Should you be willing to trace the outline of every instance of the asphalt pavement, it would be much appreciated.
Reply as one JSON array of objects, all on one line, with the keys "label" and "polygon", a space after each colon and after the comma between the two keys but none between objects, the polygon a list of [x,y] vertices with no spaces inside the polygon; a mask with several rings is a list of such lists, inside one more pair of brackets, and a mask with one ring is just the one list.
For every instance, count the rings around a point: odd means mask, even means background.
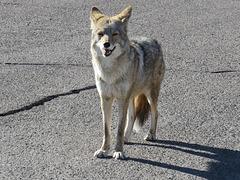
[{"label": "asphalt pavement", "polygon": [[[161,179],[193,179],[240,180],[240,121],[239,116],[240,84],[240,2],[236,0],[221,1],[217,0],[195,1],[178,0],[124,1],[116,0],[112,1],[102,0],[87,1],[75,0],[1,0],[0,5],[0,166],[0,179]],[[90,23],[89,16],[91,6],[96,6],[109,16],[119,13],[130,5],[133,9],[132,16],[129,23],[129,36],[143,36],[155,38],[162,44],[166,66],[166,72],[161,91],[158,104],[159,116],[156,142],[148,142],[143,139],[147,132],[150,123],[147,123],[139,133],[134,133],[124,149],[127,159],[123,161],[110,158],[100,159],[93,157],[94,152],[101,146],[102,136],[102,125],[100,103],[94,80],[94,73],[91,65],[90,42]],[[114,146],[117,126],[117,108],[114,102],[113,111],[112,135]]]}]

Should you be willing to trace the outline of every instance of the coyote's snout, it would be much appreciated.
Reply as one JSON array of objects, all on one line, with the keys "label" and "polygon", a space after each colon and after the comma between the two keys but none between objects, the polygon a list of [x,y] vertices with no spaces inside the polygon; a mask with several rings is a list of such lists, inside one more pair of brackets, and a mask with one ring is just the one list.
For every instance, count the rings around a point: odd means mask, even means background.
[{"label": "coyote's snout", "polygon": [[91,12],[91,29],[92,33],[91,40],[91,46],[92,62],[95,73],[96,86],[100,96],[103,121],[103,143],[100,149],[94,153],[96,157],[106,157],[109,153],[111,141],[111,132],[112,104],[115,97],[118,104],[119,121],[118,126],[117,138],[114,155],[112,156],[116,159],[124,159],[123,144],[129,140],[133,127],[137,129],[144,124],[144,121],[148,118],[148,114],[151,114],[151,126],[148,135],[144,138],[151,141],[156,139],[157,115],[158,117],[157,105],[160,88],[161,83],[163,79],[165,68],[161,47],[156,40],[145,38],[138,38],[129,40],[127,34],[127,27],[130,16],[131,16],[132,8],[128,7],[118,15],[111,17],[106,16],[97,7],[92,7]]}]

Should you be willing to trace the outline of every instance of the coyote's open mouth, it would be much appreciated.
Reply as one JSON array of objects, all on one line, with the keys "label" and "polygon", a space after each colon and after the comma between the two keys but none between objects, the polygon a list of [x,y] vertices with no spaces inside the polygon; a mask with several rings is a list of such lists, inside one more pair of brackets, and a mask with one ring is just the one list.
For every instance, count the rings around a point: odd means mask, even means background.
[{"label": "coyote's open mouth", "polygon": [[114,50],[115,50],[116,46],[111,50],[112,49],[104,49],[104,54],[106,57],[111,55]]}]

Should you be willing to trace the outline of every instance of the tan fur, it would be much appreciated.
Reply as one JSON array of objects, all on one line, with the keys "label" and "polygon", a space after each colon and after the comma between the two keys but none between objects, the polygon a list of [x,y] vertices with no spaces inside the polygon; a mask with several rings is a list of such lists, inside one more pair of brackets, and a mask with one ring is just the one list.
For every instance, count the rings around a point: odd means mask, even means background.
[{"label": "tan fur", "polygon": [[149,115],[149,113],[151,109],[146,96],[144,94],[140,94],[140,95],[136,97],[134,102],[135,106],[135,111],[136,117],[135,117],[137,120],[139,125],[142,126],[143,126],[144,123],[147,119]]},{"label": "tan fur", "polygon": [[[157,109],[157,104],[160,87],[164,74],[165,69],[161,46],[156,40],[145,38],[138,38],[134,40],[129,40],[127,34],[127,27],[129,19],[131,15],[132,8],[130,6],[116,16],[109,17],[101,13],[96,7],[92,7],[91,12],[91,29],[92,33],[91,40],[91,46],[92,62],[94,70],[97,89],[100,96],[103,122],[103,142],[101,148],[95,152],[95,156],[100,157],[105,157],[109,154],[111,139],[112,104],[115,97],[117,101],[118,107],[118,118],[119,118],[115,151],[113,155],[114,159],[125,159],[125,155],[123,152],[123,143],[128,141],[132,131],[136,116],[138,119],[135,124],[141,123],[145,119],[148,117],[148,113],[151,112],[151,126],[148,134],[145,140],[155,140],[156,136],[157,118],[158,114]],[[135,100],[136,111],[134,107],[134,102]]]}]

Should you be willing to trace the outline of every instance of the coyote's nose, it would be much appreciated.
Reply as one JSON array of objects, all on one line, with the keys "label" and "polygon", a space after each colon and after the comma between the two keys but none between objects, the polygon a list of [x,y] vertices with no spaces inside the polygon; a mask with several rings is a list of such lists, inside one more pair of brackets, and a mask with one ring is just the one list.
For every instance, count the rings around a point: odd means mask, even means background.
[{"label": "coyote's nose", "polygon": [[110,43],[108,42],[106,42],[103,44],[105,48],[106,48],[110,47]]}]

